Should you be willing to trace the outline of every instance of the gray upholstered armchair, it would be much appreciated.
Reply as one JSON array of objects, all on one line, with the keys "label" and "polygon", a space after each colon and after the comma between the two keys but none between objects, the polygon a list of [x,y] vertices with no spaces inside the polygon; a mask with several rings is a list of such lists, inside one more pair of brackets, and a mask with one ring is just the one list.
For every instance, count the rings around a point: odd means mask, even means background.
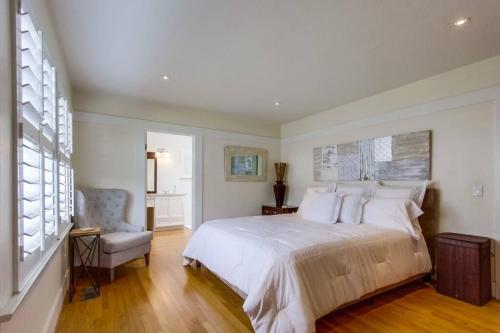
[{"label": "gray upholstered armchair", "polygon": [[75,224],[77,228],[84,228],[100,226],[103,233],[101,237],[101,267],[110,269],[110,282],[114,281],[114,268],[124,263],[144,256],[146,265],[149,265],[149,258],[151,247],[152,232],[148,231],[144,231],[144,227],[130,224],[125,222],[125,213],[127,202],[127,191],[116,189],[84,189],[86,190],[75,190]]}]

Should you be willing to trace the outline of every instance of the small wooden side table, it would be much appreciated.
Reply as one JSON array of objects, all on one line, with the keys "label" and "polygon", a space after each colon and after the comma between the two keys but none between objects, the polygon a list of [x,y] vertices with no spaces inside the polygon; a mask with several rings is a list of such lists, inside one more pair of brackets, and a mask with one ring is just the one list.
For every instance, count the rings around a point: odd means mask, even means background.
[{"label": "small wooden side table", "polygon": [[297,212],[298,208],[297,206],[287,206],[277,207],[274,205],[263,205],[262,208],[262,215],[273,215],[286,214],[290,214],[296,212]]},{"label": "small wooden side table", "polygon": [[[70,303],[77,291],[78,283],[84,274],[88,277],[97,296],[100,296],[100,242],[101,228],[96,226],[96,228],[72,229],[69,234],[70,270],[70,291],[69,298]],[[75,252],[77,255],[81,264],[78,275],[75,272]],[[97,270],[93,272],[92,265],[96,256],[97,254]]]}]

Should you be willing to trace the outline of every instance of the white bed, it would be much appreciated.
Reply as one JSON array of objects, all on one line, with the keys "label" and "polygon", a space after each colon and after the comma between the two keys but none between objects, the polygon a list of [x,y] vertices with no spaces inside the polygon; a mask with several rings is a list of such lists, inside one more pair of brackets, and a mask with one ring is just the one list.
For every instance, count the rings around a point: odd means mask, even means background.
[{"label": "white bed", "polygon": [[193,236],[184,252],[185,265],[196,259],[221,278],[244,293],[245,299],[243,307],[249,317],[256,332],[315,332],[315,320],[343,305],[357,300],[369,293],[431,271],[430,258],[423,236],[418,241],[405,232],[366,224],[350,225],[340,223],[334,224],[324,224],[304,221],[296,214],[285,215],[245,217],[210,221],[203,224]]}]

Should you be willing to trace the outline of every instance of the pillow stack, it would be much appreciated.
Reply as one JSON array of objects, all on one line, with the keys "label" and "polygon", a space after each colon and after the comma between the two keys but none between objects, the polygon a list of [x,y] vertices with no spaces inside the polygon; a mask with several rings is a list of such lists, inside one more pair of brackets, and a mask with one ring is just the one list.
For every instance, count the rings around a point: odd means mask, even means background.
[{"label": "pillow stack", "polygon": [[298,213],[303,215],[304,211],[304,209],[308,209],[311,205],[311,201],[315,198],[314,194],[318,193],[335,192],[335,187],[327,186],[317,186],[315,187],[308,187],[301,203],[298,210]]},{"label": "pillow stack", "polygon": [[423,212],[414,201],[407,199],[391,198],[387,199],[381,198],[371,198],[366,204],[363,211],[363,223],[405,231],[411,235],[414,239],[419,239],[421,230],[420,227],[416,228],[414,220],[418,226],[418,217],[423,214]]},{"label": "pillow stack", "polygon": [[416,240],[420,237],[421,229],[417,218],[423,214],[421,208],[427,186],[427,182],[415,185],[382,186],[375,182],[364,182],[355,184],[333,184],[329,186],[315,187],[308,188],[300,206],[298,212],[304,220],[330,224],[334,223],[357,224],[364,223],[400,230],[407,232]]},{"label": "pillow stack", "polygon": [[300,213],[303,219],[323,223],[335,223],[338,218],[342,201],[340,195],[334,192],[307,192],[300,206]]}]

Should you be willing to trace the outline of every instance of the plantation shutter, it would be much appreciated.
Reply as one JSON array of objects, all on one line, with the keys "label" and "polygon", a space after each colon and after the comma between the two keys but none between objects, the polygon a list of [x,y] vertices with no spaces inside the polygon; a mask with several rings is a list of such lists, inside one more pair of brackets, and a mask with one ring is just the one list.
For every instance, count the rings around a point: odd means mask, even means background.
[{"label": "plantation shutter", "polygon": [[68,118],[67,101],[64,97],[60,97],[58,105],[58,140],[59,148],[60,152],[66,155],[67,154],[68,136]]},{"label": "plantation shutter", "polygon": [[18,93],[17,108],[17,176],[18,181],[17,192],[18,209],[16,253],[14,262],[16,278],[14,284],[14,291],[20,291],[41,265],[49,250],[53,249],[61,233],[67,230],[73,214],[73,172],[70,159],[72,151],[72,115],[68,108],[68,103],[65,97],[58,91],[56,69],[51,63],[48,51],[45,47],[42,36],[29,12],[19,7],[16,18],[17,70],[17,89]]},{"label": "plantation shutter", "polygon": [[20,207],[20,224],[19,228],[20,232],[20,244],[22,259],[28,256],[36,253],[41,249],[42,243],[41,230],[42,232],[42,198],[41,175],[41,157],[40,148],[37,142],[26,136],[22,138],[22,149],[19,174],[20,173],[22,180],[20,184],[20,196],[21,200]]},{"label": "plantation shutter", "polygon": [[57,230],[56,226],[57,216],[56,187],[56,172],[55,174],[56,167],[53,152],[45,151],[44,154],[44,200],[43,204],[44,208],[45,236],[48,242],[54,240],[57,235]]},{"label": "plantation shutter", "polygon": [[51,142],[54,142],[56,127],[56,90],[55,69],[50,63],[48,59],[43,59],[43,81],[44,85],[43,114],[43,126],[44,124],[43,132],[44,136]]},{"label": "plantation shutter", "polygon": [[19,128],[18,161],[19,185],[19,231],[20,257],[22,261],[29,255],[38,256],[42,246],[43,218],[42,209],[42,156],[40,138],[40,128],[43,117],[43,98],[42,39],[41,32],[37,31],[28,13],[22,12],[20,16],[20,26],[21,36],[19,46],[20,66],[17,70],[21,72],[20,105],[21,113],[18,118]]},{"label": "plantation shutter", "polygon": [[68,201],[68,184],[67,167],[65,163],[61,161],[59,164],[59,176],[58,174],[59,179],[58,184],[59,182],[59,211],[60,223],[67,223],[68,221],[69,210]]}]

